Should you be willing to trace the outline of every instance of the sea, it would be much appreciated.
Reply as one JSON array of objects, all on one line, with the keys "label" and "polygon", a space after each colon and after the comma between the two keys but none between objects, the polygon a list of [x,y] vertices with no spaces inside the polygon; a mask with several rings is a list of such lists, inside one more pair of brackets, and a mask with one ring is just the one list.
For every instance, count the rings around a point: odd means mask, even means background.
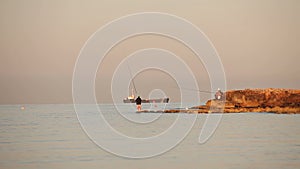
[{"label": "sea", "polygon": [[[184,135],[182,140],[172,148],[164,152],[151,156],[139,158],[138,155],[134,158],[118,154],[96,143],[82,125],[82,117],[95,119],[89,125],[96,131],[98,126],[97,121],[100,116],[105,119],[114,130],[130,138],[149,138],[167,132],[178,119],[179,114],[145,113],[136,113],[134,104],[122,104],[118,106],[111,104],[100,104],[98,112],[89,109],[89,105],[84,105],[80,117],[72,104],[29,104],[25,105],[0,105],[0,169],[51,169],[55,168],[64,169],[142,169],[194,169],[207,168],[212,169],[216,168],[231,169],[283,169],[300,169],[300,114],[243,113],[233,114],[223,114],[220,123],[209,139],[204,143],[200,144],[198,140],[200,132],[204,125],[209,115],[205,114],[194,115],[185,113],[184,117],[196,117],[191,130]],[[173,137],[165,137],[160,140],[163,145],[172,141]],[[156,105],[143,105],[143,109],[158,109]],[[103,132],[102,138],[109,142],[115,141]],[[135,146],[131,145],[126,148],[128,153],[136,151]],[[168,108],[180,108],[179,104],[166,104]],[[154,148],[159,148],[158,144],[153,144]],[[142,121],[136,123],[137,119]],[[177,135],[181,135],[180,130]]]}]

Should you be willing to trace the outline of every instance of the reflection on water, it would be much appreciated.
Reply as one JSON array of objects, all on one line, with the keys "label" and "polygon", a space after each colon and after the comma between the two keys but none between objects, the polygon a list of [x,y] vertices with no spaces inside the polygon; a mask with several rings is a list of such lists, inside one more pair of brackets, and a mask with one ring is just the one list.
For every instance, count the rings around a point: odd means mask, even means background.
[{"label": "reflection on water", "polygon": [[[128,168],[132,169],[137,168],[141,168],[145,169],[150,168],[201,168],[300,168],[300,115],[280,115],[264,113],[230,114],[225,114],[216,132],[208,142],[202,145],[198,144],[198,139],[200,130],[204,122],[206,115],[199,115],[194,127],[186,139],[176,147],[170,151],[162,155],[147,159],[142,159],[138,160],[121,158],[111,154],[101,149],[90,140],[81,128],[72,105],[25,105],[25,109],[21,109],[19,105],[6,105],[0,107],[0,168]],[[158,118],[153,118],[157,114],[137,114],[132,111],[135,105],[122,105],[126,116],[141,116],[138,118],[151,119],[157,119],[147,124],[141,124],[133,123],[120,116],[112,105],[101,105],[100,107],[105,117],[112,126],[117,130],[127,135],[135,137],[146,137],[156,135],[162,132],[172,124],[176,118],[177,114],[167,114],[159,115]],[[90,112],[87,107],[87,115],[97,114],[97,112]],[[179,105],[171,105],[169,107],[178,107]]]}]

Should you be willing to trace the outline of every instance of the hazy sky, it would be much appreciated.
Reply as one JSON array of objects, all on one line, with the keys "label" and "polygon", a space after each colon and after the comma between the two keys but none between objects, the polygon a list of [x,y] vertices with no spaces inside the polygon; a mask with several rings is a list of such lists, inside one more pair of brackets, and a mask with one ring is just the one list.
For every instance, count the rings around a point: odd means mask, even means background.
[{"label": "hazy sky", "polygon": [[[210,39],[219,53],[225,70],[228,89],[259,88],[273,87],[284,88],[294,88],[299,89],[300,85],[300,32],[300,1],[296,0],[259,0],[237,1],[212,1],[188,0],[184,1],[164,0],[153,0],[149,1],[131,0],[116,1],[110,0],[91,1],[59,0],[55,1],[31,0],[24,1],[18,0],[0,0],[0,80],[0,104],[49,103],[72,103],[72,77],[74,66],[80,50],[88,38],[98,29],[105,24],[122,16],[139,12],[160,12],[169,13],[187,19],[202,30]],[[208,90],[209,86],[205,70],[202,65],[194,60],[195,56],[180,43],[168,38],[151,35],[147,35],[139,37],[133,37],[115,47],[106,57],[99,69],[96,80],[96,86],[97,97],[100,102],[108,102],[110,86],[109,81],[113,71],[122,58],[139,49],[157,47],[169,50],[180,56],[188,63],[195,75],[201,89]],[[157,71],[149,71],[137,76],[135,81],[141,93],[146,97],[151,88],[161,87],[173,99],[180,95],[178,91],[171,88],[175,85],[175,81],[165,74]],[[150,79],[151,85],[146,79]],[[158,81],[152,79],[163,79]]]}]

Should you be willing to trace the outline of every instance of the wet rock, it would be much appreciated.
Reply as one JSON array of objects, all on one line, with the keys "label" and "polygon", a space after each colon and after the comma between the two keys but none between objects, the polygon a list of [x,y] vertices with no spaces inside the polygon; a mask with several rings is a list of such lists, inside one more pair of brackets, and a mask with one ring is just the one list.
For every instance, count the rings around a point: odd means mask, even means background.
[{"label": "wet rock", "polygon": [[[225,92],[225,98],[222,100],[217,100],[213,99],[207,101],[205,105],[195,106],[190,109],[198,109],[197,113],[229,113],[252,112],[267,112],[281,114],[300,114],[300,90],[286,89],[277,89],[269,88],[267,89],[253,89],[237,90],[233,90]],[[183,112],[179,110],[167,110],[164,112],[174,113]],[[190,111],[185,111],[186,112]]]}]

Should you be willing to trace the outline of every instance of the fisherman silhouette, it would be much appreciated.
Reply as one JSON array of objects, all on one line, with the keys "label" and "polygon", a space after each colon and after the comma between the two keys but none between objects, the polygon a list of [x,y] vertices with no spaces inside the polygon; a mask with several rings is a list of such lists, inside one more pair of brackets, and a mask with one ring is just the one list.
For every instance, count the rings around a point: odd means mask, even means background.
[{"label": "fisherman silhouette", "polygon": [[140,112],[141,111],[141,107],[142,99],[141,100],[140,96],[138,96],[135,101],[135,102],[137,106],[137,111]]},{"label": "fisherman silhouette", "polygon": [[215,98],[216,100],[220,100],[223,99],[223,92],[218,88],[217,92],[215,94]]}]

